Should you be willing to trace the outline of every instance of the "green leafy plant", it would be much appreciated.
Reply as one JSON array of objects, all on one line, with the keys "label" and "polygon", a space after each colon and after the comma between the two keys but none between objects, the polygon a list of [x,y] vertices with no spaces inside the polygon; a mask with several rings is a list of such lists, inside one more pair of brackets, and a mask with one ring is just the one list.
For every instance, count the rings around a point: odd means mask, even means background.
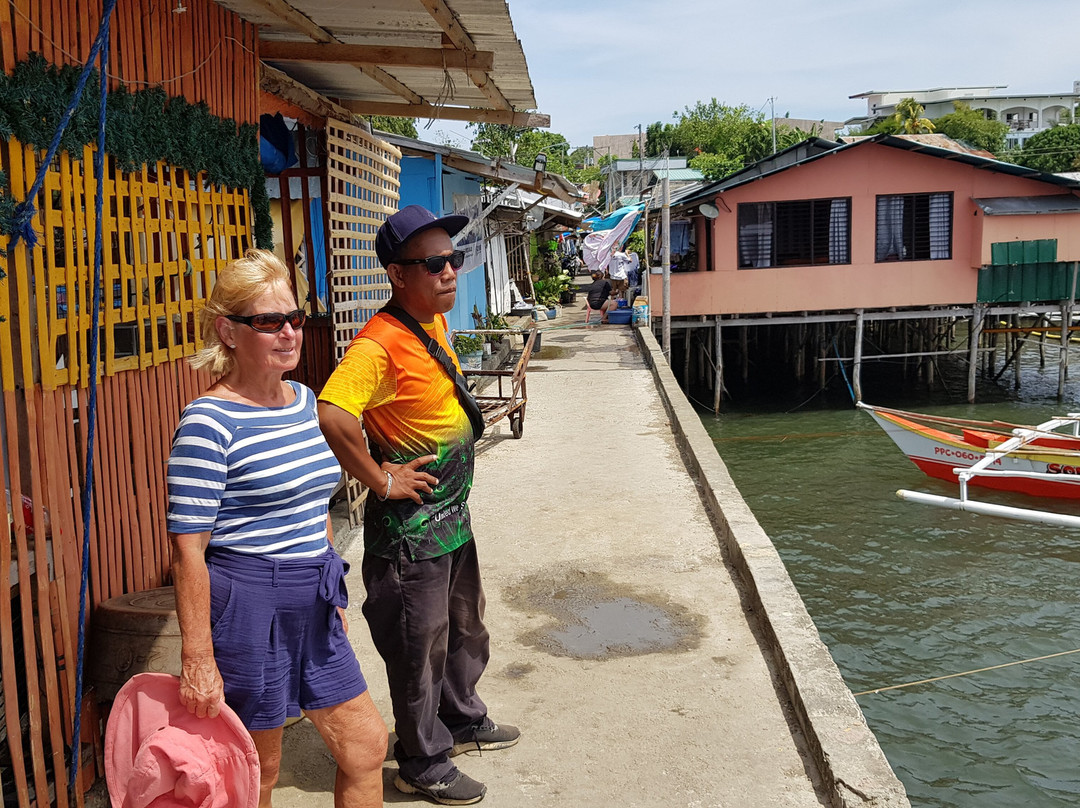
[{"label": "green leafy plant", "polygon": [[536,303],[550,308],[559,302],[562,291],[569,288],[568,278],[564,279],[559,276],[541,277],[534,280],[534,292]]},{"label": "green leafy plant", "polygon": [[[273,226],[259,151],[257,126],[215,116],[204,101],[192,105],[184,97],[170,97],[160,86],[131,91],[122,86],[107,94],[106,149],[123,171],[137,171],[160,160],[194,173],[205,172],[208,182],[231,188],[248,188],[254,217],[255,244],[268,249],[273,247]],[[0,137],[13,138],[42,150],[49,144],[82,72],[80,66],[54,66],[38,54],[32,53],[9,74],[0,74]],[[80,160],[83,146],[97,138],[99,92],[98,73],[91,71],[88,83],[60,143],[61,149]],[[14,207],[6,181],[1,191],[5,209]]]},{"label": "green leafy plant", "polygon": [[458,356],[462,356],[481,352],[483,349],[484,338],[480,335],[460,333],[453,336],[453,347]]},{"label": "green leafy plant", "polygon": [[[509,324],[505,317],[499,314],[489,313],[484,319],[484,328],[488,330],[503,330],[509,328]],[[490,334],[485,336],[486,341],[493,344],[497,343],[503,338],[499,335]]]},{"label": "green leafy plant", "polygon": [[539,245],[539,252],[533,284],[535,301],[539,304],[551,307],[558,303],[563,292],[571,288],[572,282],[568,271],[562,269],[555,247],[555,242],[547,242]]}]

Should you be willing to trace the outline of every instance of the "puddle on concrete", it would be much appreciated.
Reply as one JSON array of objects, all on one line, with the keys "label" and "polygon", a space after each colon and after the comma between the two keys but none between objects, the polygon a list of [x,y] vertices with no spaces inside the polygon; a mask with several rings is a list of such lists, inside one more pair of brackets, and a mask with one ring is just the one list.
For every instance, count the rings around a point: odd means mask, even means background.
[{"label": "puddle on concrete", "polygon": [[615,583],[603,575],[576,571],[560,577],[542,573],[527,578],[508,592],[508,600],[512,606],[528,614],[544,613],[551,618],[546,625],[523,634],[519,639],[524,643],[557,656],[596,660],[663,652],[680,652],[698,647],[705,618],[671,601],[663,593],[645,594]]},{"label": "puddle on concrete", "polygon": [[541,350],[535,356],[540,359],[559,359],[568,357],[573,353],[572,350],[557,346],[542,346]]}]

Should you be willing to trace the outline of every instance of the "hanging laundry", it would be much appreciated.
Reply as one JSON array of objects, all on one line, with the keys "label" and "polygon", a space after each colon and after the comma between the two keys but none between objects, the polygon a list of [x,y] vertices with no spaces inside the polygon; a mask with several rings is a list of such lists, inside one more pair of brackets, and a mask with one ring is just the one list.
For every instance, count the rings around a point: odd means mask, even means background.
[{"label": "hanging laundry", "polygon": [[590,273],[598,270],[602,272],[606,270],[616,247],[624,242],[632,231],[641,214],[641,210],[631,210],[622,217],[612,229],[592,232],[585,236],[582,254]]}]

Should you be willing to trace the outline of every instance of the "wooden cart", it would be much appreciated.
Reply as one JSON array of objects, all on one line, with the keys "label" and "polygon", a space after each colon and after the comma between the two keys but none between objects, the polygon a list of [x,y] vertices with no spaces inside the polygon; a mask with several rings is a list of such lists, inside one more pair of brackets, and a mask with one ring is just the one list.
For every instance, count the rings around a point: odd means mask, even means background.
[{"label": "wooden cart", "polygon": [[526,388],[526,372],[535,343],[540,339],[535,325],[528,329],[483,329],[457,331],[453,332],[484,335],[521,335],[524,340],[524,345],[520,356],[512,368],[489,370],[462,369],[463,374],[468,381],[474,378],[492,378],[497,384],[497,394],[491,394],[491,383],[475,397],[484,416],[486,426],[491,426],[505,417],[509,420],[511,433],[515,439],[522,436],[527,401]]}]

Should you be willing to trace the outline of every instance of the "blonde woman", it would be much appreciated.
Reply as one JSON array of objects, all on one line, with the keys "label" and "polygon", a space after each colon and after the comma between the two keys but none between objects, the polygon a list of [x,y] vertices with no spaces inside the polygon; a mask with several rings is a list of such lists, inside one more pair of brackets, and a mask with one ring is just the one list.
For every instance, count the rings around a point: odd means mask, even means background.
[{"label": "blonde woman", "polygon": [[221,271],[200,320],[205,347],[190,362],[219,380],[186,407],[173,440],[168,469],[168,524],[182,645],[181,700],[197,716],[216,715],[222,697],[240,717],[257,745],[261,767],[260,808],[268,808],[279,771],[284,721],[304,711],[323,737],[338,765],[334,804],[340,808],[382,806],[382,763],[387,747],[387,730],[371,699],[357,659],[347,639],[341,610],[347,605],[346,565],[333,549],[328,504],[341,470],[320,432],[312,390],[282,377],[299,362],[305,317],[292,292],[286,267],[270,252],[253,250]]}]

